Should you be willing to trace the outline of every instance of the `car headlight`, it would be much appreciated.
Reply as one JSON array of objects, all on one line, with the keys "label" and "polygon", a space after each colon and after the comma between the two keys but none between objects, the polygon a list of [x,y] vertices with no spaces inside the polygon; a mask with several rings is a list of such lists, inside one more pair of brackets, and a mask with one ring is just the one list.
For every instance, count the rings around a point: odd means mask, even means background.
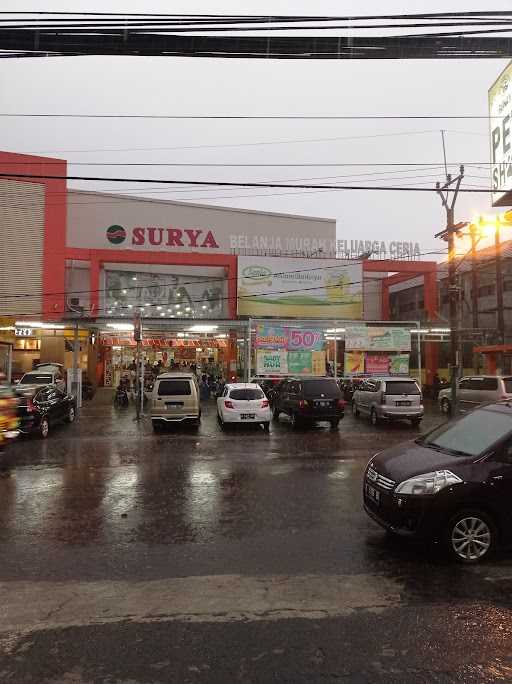
[{"label": "car headlight", "polygon": [[413,495],[428,495],[435,494],[446,487],[456,484],[461,483],[462,479],[447,469],[428,473],[411,478],[401,483],[395,490],[396,494]]}]

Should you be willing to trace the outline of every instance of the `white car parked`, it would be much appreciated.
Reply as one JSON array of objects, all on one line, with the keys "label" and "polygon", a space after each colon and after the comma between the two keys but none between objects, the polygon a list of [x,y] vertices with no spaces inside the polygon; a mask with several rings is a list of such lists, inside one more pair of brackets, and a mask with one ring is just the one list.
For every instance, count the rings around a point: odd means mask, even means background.
[{"label": "white car parked", "polygon": [[268,399],[259,385],[254,383],[234,383],[226,385],[222,394],[217,400],[217,413],[220,424],[223,429],[229,424],[238,423],[261,423],[268,432],[271,419],[271,411]]}]

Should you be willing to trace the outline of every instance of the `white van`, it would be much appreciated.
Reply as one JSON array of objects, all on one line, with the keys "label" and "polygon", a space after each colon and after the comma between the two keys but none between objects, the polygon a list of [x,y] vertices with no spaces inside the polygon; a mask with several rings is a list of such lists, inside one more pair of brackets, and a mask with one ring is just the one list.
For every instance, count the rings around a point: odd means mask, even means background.
[{"label": "white van", "polygon": [[177,422],[190,422],[199,427],[201,416],[201,410],[198,381],[194,373],[163,373],[156,378],[152,391],[150,412],[153,428],[156,430],[166,424]]},{"label": "white van", "polygon": [[352,406],[353,414],[357,417],[360,413],[365,414],[369,417],[373,425],[377,425],[382,420],[410,420],[413,425],[419,425],[423,417],[424,409],[421,390],[415,378],[392,376],[381,378],[368,378],[362,383],[353,395]]}]

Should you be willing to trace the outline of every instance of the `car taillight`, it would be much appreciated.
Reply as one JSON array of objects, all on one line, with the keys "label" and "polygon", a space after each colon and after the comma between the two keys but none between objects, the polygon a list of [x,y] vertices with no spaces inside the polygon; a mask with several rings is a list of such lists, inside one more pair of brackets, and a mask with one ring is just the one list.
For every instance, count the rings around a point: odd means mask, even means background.
[{"label": "car taillight", "polygon": [[343,399],[339,399],[337,403],[339,408],[345,409],[346,403]]},{"label": "car taillight", "polygon": [[261,406],[261,408],[265,408],[269,406],[269,401],[267,400],[263,400]]},{"label": "car taillight", "polygon": [[35,410],[35,406],[32,400],[33,399],[28,399],[26,407],[27,412],[30,413],[34,411]]},{"label": "car taillight", "polygon": [[306,402],[302,399],[300,400],[299,401],[299,408],[304,408],[306,404]]},{"label": "car taillight", "polygon": [[234,405],[231,401],[227,400],[226,399],[224,403],[225,407],[225,408],[232,409],[234,409]]}]

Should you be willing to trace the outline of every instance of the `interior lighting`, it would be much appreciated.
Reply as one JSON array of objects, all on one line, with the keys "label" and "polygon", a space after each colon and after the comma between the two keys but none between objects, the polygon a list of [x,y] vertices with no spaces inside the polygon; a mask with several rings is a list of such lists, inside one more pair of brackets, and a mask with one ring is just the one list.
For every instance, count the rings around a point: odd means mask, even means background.
[{"label": "interior lighting", "polygon": [[181,316],[182,314],[183,316],[183,313],[180,309],[177,313],[177,315]]},{"label": "interior lighting", "polygon": [[178,332],[177,335],[178,338],[182,338],[185,337],[185,333],[181,332]]},{"label": "interior lighting", "polygon": [[107,327],[117,331],[132,331],[135,329],[134,328],[133,324],[129,323],[107,323],[106,326]]},{"label": "interior lighting", "polygon": [[160,315],[161,316],[165,316],[165,312],[161,312]]},{"label": "interior lighting", "polygon": [[132,279],[132,281],[137,281],[137,277],[135,276],[133,276]]},{"label": "interior lighting", "polygon": [[126,295],[127,294],[127,290],[125,289],[123,289],[122,292],[123,295]]},{"label": "interior lighting", "polygon": [[67,326],[63,325],[46,323],[38,321],[15,321],[15,326],[22,327],[32,328],[49,329],[63,329]]},{"label": "interior lighting", "polygon": [[177,303],[176,305],[175,303],[175,308],[180,308],[181,306],[181,304]]},{"label": "interior lighting", "polygon": [[216,325],[197,324],[190,327],[188,330],[192,332],[203,333],[213,332],[218,329],[218,326]]},{"label": "interior lighting", "polygon": [[207,309],[207,305],[202,305],[202,309],[205,310]]},{"label": "interior lighting", "polygon": [[128,306],[129,309],[132,309],[133,307],[132,303],[131,305],[130,303]]},{"label": "interior lighting", "polygon": [[449,333],[451,329],[447,328],[432,328],[430,331],[430,332],[435,333]]},{"label": "interior lighting", "polygon": [[158,310],[162,310],[162,305],[161,307],[160,305],[155,308]]},{"label": "interior lighting", "polygon": [[185,311],[189,312],[191,309],[190,307],[185,307]]},{"label": "interior lighting", "polygon": [[177,292],[176,295],[177,297],[181,297],[181,293],[179,292]]}]

